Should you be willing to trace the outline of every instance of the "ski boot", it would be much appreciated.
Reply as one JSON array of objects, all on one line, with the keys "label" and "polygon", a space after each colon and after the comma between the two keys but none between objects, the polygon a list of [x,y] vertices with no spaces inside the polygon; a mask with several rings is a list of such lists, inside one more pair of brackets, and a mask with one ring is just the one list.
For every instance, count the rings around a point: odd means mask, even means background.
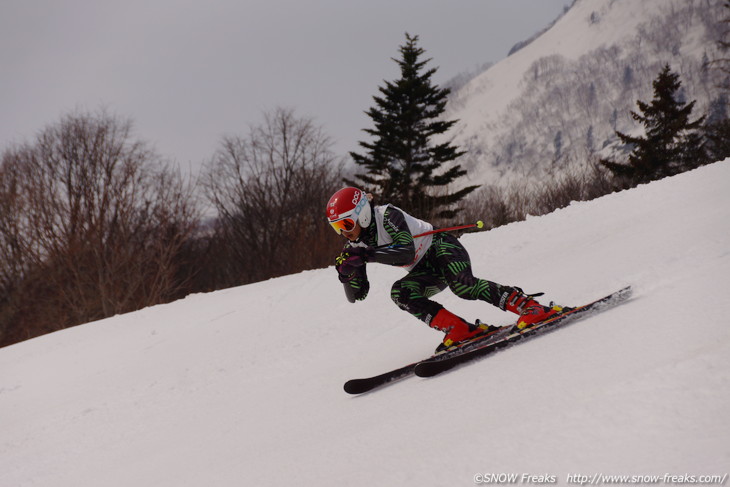
[{"label": "ski boot", "polygon": [[534,299],[535,298],[543,295],[545,293],[526,294],[519,287],[515,287],[503,294],[503,304],[502,309],[519,315],[516,326],[520,330],[525,330],[562,312],[569,309],[558,306],[551,302],[549,306],[544,306]]},{"label": "ski boot", "polygon": [[429,325],[433,328],[437,329],[446,333],[442,343],[436,348],[435,353],[438,354],[457,347],[464,342],[474,338],[491,334],[503,328],[485,324],[477,320],[476,324],[469,323],[445,309],[441,309],[431,321]]}]

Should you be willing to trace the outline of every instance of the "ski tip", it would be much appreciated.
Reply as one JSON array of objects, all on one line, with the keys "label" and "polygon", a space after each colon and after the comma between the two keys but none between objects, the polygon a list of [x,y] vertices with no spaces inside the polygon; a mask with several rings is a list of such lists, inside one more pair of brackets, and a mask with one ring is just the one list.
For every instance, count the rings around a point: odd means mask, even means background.
[{"label": "ski tip", "polygon": [[358,394],[362,392],[360,387],[358,387],[358,382],[360,382],[356,379],[354,380],[350,380],[345,383],[343,388],[346,393],[351,394]]},{"label": "ski tip", "polygon": [[370,391],[373,387],[372,382],[366,379],[353,379],[348,381],[344,385],[344,391],[349,394],[355,395]]}]

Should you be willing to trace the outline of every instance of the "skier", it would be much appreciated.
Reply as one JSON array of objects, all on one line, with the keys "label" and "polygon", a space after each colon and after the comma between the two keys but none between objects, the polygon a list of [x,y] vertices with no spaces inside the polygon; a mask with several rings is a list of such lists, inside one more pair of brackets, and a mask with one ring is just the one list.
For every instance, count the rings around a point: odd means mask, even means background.
[{"label": "skier", "polygon": [[562,309],[557,306],[544,306],[535,300],[536,295],[527,295],[518,287],[505,286],[473,276],[469,255],[460,242],[451,234],[442,232],[418,236],[433,230],[433,226],[390,204],[371,207],[372,196],[355,187],[346,187],[336,192],[329,200],[326,211],[328,220],[333,229],[348,240],[336,261],[336,269],[348,300],[352,302],[365,299],[370,288],[365,265],[370,262],[404,267],[408,274],[393,284],[390,296],[398,306],[430,326],[445,333],[444,339],[435,351],[441,352],[477,336],[490,334],[502,328],[477,322],[473,324],[452,313],[429,297],[449,287],[453,293],[464,299],[473,300],[478,299],[519,315],[517,327],[523,329],[559,313]]}]

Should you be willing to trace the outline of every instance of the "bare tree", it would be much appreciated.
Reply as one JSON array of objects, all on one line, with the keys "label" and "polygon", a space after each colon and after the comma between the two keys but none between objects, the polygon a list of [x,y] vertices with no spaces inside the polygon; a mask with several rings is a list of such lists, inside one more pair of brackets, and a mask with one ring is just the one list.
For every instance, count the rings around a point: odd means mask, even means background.
[{"label": "bare tree", "polygon": [[26,246],[27,224],[23,219],[25,204],[19,179],[19,174],[6,164],[0,164],[0,343],[2,339],[5,324],[9,322],[14,308],[13,298],[19,282],[28,269],[28,259],[23,250]]},{"label": "bare tree", "polygon": [[176,298],[183,286],[177,269],[180,250],[197,225],[198,218],[191,185],[185,182],[181,175],[163,164],[160,158],[143,143],[132,138],[131,123],[103,112],[95,114],[78,113],[64,116],[60,122],[44,129],[33,142],[10,148],[3,153],[0,183],[0,205],[9,210],[0,219],[0,246],[15,253],[16,266],[5,263],[0,272],[15,282],[16,310],[13,327],[22,321],[24,328],[62,328]]},{"label": "bare tree", "polygon": [[279,108],[264,115],[263,124],[251,126],[247,135],[225,137],[208,167],[205,182],[208,197],[218,211],[218,235],[226,244],[226,252],[221,253],[227,261],[223,266],[228,274],[224,280],[230,285],[251,282],[328,264],[331,253],[327,251],[332,241],[324,216],[324,206],[331,193],[340,187],[342,160],[333,153],[331,141],[311,119],[297,117],[291,109]]}]

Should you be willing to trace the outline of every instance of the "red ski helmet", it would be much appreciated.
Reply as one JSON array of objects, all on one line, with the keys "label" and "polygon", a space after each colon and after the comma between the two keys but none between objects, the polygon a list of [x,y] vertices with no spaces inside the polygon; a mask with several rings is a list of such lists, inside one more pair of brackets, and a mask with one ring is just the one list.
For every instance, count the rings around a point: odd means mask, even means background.
[{"label": "red ski helmet", "polygon": [[352,187],[346,187],[336,192],[329,200],[326,210],[329,223],[338,234],[341,234],[343,230],[348,232],[354,229],[355,223],[359,223],[362,228],[367,227],[370,223],[372,215],[372,211],[367,196],[362,190]]}]

